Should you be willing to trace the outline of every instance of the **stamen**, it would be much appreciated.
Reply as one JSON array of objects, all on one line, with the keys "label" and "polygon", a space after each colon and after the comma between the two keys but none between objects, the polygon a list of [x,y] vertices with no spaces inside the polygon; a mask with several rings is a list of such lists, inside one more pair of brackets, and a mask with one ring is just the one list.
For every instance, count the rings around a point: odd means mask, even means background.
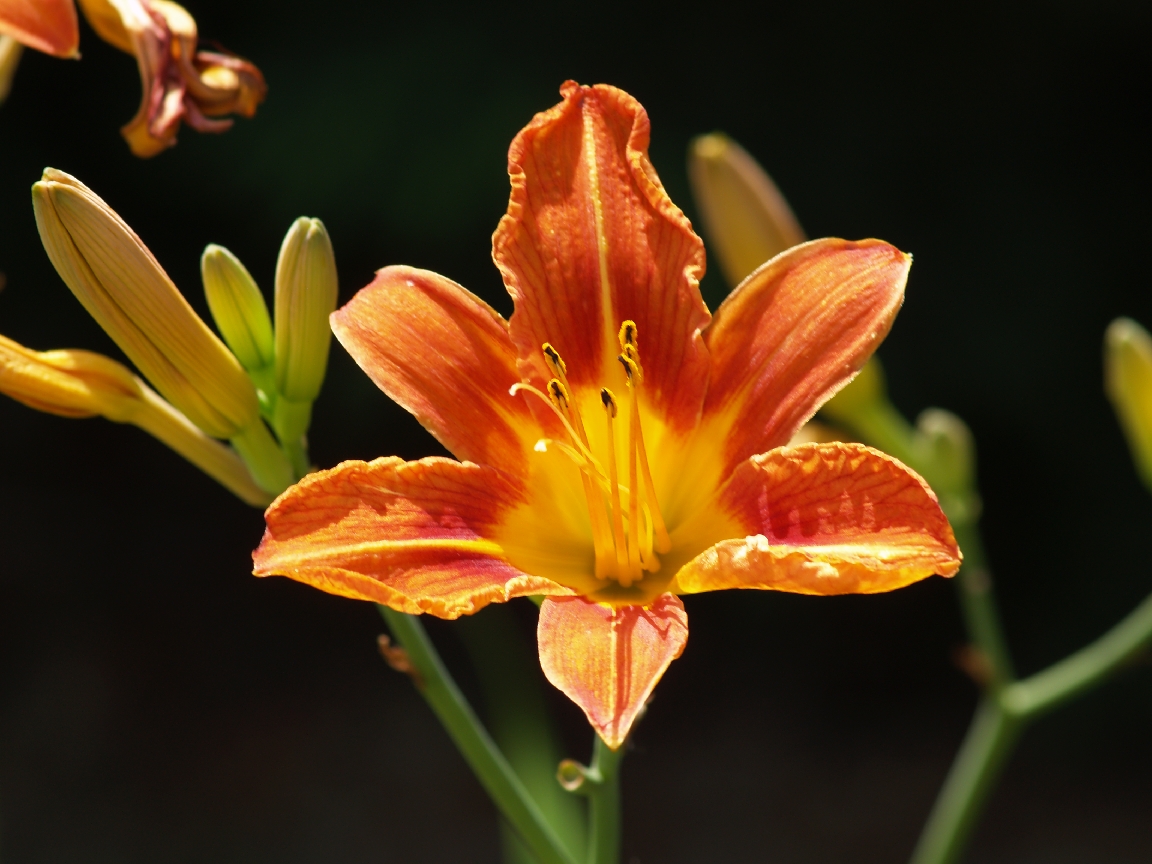
[{"label": "stamen", "polygon": [[613,537],[614,535],[617,570],[617,578],[624,587],[629,587],[632,581],[627,569],[627,549],[624,533],[616,457],[613,421],[617,414],[617,405],[615,397],[609,389],[603,388],[600,394],[606,417],[607,441]]},{"label": "stamen", "polygon": [[626,346],[632,346],[637,347],[637,326],[633,320],[626,320],[622,322],[618,335],[618,338],[622,352]]},{"label": "stamen", "polygon": [[[591,522],[595,559],[595,571],[597,578],[607,578],[613,568],[608,551],[612,544],[612,535],[606,520],[603,500],[600,496],[599,483],[593,481],[586,466],[582,471],[582,483]],[[577,442],[585,452],[592,454],[578,405],[572,401],[566,375],[566,364],[551,343],[545,342],[542,347],[546,362],[556,377],[549,382],[550,392],[558,391],[563,394],[562,409],[571,422],[570,433],[574,426]],[[602,474],[599,464],[595,463],[597,480]]]},{"label": "stamen", "polygon": [[545,356],[547,364],[555,377],[564,380],[566,377],[566,365],[557,351],[550,343],[546,342],[542,345],[542,350]]},{"label": "stamen", "polygon": [[600,464],[587,446],[579,438],[567,418],[553,402],[550,397],[532,385],[519,382],[510,387],[509,391],[510,395],[515,395],[522,390],[534,395],[547,405],[564,425],[566,430],[578,446],[581,453],[590,469],[599,472],[603,471]]},{"label": "stamen", "polygon": [[548,391],[553,401],[561,411],[568,411],[570,402],[569,393],[563,383],[558,378],[554,378],[549,381],[548,387]]},{"label": "stamen", "polygon": [[[635,445],[639,432],[638,396],[633,378],[633,370],[628,359],[621,355],[622,360],[628,373],[628,384],[631,406],[628,455],[629,461],[629,576],[640,576],[639,532],[640,500],[637,471],[637,449]],[[625,587],[629,586],[622,578],[620,583]]]}]

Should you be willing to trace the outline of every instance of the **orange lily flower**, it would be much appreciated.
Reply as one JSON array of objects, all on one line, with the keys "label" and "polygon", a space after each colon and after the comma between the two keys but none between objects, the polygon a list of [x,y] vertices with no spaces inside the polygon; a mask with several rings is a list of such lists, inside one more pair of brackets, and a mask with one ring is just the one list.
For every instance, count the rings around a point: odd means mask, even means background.
[{"label": "orange lily flower", "polygon": [[540,661],[549,680],[577,703],[609,747],[619,747],[660,676],[686,644],[687,617],[679,595],[728,588],[756,588],[825,595],[890,591],[936,573],[951,576],[961,561],[952,530],[925,481],[894,459],[860,444],[783,445],[820,405],[852,378],[886,334],[901,303],[910,258],[883,241],[818,240],[795,247],[761,266],[710,316],[698,289],[705,253],[687,218],[669,200],[648,158],[649,121],[639,102],[617,88],[567,83],[559,106],[538,115],[513,141],[509,154],[511,203],[493,238],[493,258],[517,307],[509,322],[460,286],[435,273],[390,266],[332,318],[334,333],[370,376],[460,459],[350,461],[306,477],[269,507],[265,537],[254,555],[255,575],[285,575],[332,593],[381,603],[403,612],[453,618],[517,596],[543,595],[538,627]]},{"label": "orange lily flower", "polygon": [[[121,131],[136,156],[150,157],[173,145],[182,120],[201,132],[222,132],[231,127],[232,119],[217,119],[231,113],[251,118],[267,92],[263,76],[255,65],[229,54],[197,50],[198,34],[196,22],[183,7],[168,0],[77,0],[87,19],[102,40],[137,58],[143,91],[141,106],[135,117]],[[79,34],[76,12],[72,0],[0,0],[0,32],[30,47],[61,57],[78,57]]]}]

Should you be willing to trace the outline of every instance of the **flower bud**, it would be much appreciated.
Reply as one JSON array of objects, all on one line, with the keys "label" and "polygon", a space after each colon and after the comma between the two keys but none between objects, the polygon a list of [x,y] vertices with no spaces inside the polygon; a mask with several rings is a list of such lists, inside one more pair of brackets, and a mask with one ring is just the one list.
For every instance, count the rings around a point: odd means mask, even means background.
[{"label": "flower bud", "polygon": [[224,340],[243,366],[250,371],[260,370],[273,365],[275,350],[271,319],[263,295],[243,264],[226,248],[211,243],[206,247],[201,259],[201,270],[208,306]]},{"label": "flower bud", "polygon": [[746,151],[722,133],[714,133],[696,138],[689,146],[688,170],[691,187],[707,236],[712,245],[711,253],[718,260],[728,282],[734,287],[762,264],[781,252],[804,241],[806,236],[786,201],[770,177]]},{"label": "flower bud", "polygon": [[0,105],[5,101],[11,89],[12,82],[22,54],[22,45],[11,36],[0,33]]},{"label": "flower bud", "polygon": [[1152,488],[1152,338],[1142,326],[1129,318],[1118,318],[1110,324],[1105,334],[1104,344],[1105,390],[1115,409],[1139,473],[1144,484]]},{"label": "flower bud", "polygon": [[275,360],[277,389],[281,395],[294,402],[311,402],[317,397],[325,376],[331,333],[328,316],[335,310],[337,298],[337,277],[333,249],[321,220],[300,217],[293,225],[284,239],[277,264],[275,282]]},{"label": "flower bud", "polygon": [[980,498],[976,490],[976,464],[974,439],[968,426],[959,416],[942,409],[932,408],[921,412],[916,423],[918,448],[920,452],[919,462],[925,478],[939,497],[939,501],[946,514],[954,524],[972,524],[978,519],[981,508]]},{"label": "flower bud", "polygon": [[234,356],[194,312],[138,236],[99,197],[72,176],[47,168],[41,181],[33,185],[33,201],[38,229],[46,250],[61,277],[92,316],[156,388],[206,434],[219,438],[231,438],[258,419],[257,391]]},{"label": "flower bud", "polygon": [[125,366],[107,357],[83,350],[33,351],[0,335],[0,392],[37,410],[72,418],[103,416],[115,422],[133,424],[152,435],[201,469],[246,502],[255,506],[266,506],[273,496],[258,486],[242,460],[232,449],[210,438],[150,389]]}]

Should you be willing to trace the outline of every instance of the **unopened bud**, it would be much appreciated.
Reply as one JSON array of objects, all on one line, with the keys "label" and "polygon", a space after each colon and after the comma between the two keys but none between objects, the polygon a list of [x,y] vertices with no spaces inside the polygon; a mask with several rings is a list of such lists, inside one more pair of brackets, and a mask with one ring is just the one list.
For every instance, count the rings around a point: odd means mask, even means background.
[{"label": "unopened bud", "polygon": [[1139,473],[1144,484],[1152,488],[1152,338],[1144,328],[1132,319],[1118,318],[1110,324],[1105,334],[1104,344],[1105,390],[1115,409]]},{"label": "unopened bud", "polygon": [[201,259],[201,270],[208,306],[224,340],[243,366],[251,372],[270,367],[274,362],[274,340],[271,319],[264,297],[244,265],[228,249],[211,243],[205,249]]},{"label": "unopened bud", "polygon": [[975,523],[981,512],[981,501],[976,488],[976,459],[974,438],[968,426],[960,417],[944,409],[931,408],[922,412],[916,421],[918,460],[924,476],[938,496],[941,507],[954,525]]},{"label": "unopened bud", "polygon": [[58,273],[82,304],[153,385],[203,431],[216,438],[231,438],[257,420],[258,410],[255,388],[237,360],[196,314],[137,235],[105,202],[72,176],[49,168],[32,190],[35,215],[42,242]]},{"label": "unopened bud", "polygon": [[129,420],[140,397],[141,382],[126,367],[102,355],[80,350],[34,351],[0,335],[0,392],[34,409],[66,417],[79,418],[102,415],[118,422]]},{"label": "unopened bud", "polygon": [[211,476],[247,503],[262,507],[267,505],[273,496],[256,485],[246,465],[232,449],[209,437],[148,387],[126,367],[108,357],[83,350],[34,351],[0,335],[0,392],[37,410],[72,418],[102,416],[115,422],[133,424],[152,435]]},{"label": "unopened bud", "polygon": [[711,254],[718,260],[728,282],[734,287],[762,264],[781,252],[804,241],[805,235],[787,202],[767,173],[745,150],[721,132],[697,137],[689,146],[688,170],[691,187],[707,236],[712,245]]},{"label": "unopened bud", "polygon": [[331,335],[329,316],[335,310],[337,298],[337,276],[333,250],[327,233],[320,219],[300,217],[293,225],[284,239],[277,264],[275,283],[275,350],[276,386],[281,395],[295,402],[311,402],[317,397],[325,376]]}]

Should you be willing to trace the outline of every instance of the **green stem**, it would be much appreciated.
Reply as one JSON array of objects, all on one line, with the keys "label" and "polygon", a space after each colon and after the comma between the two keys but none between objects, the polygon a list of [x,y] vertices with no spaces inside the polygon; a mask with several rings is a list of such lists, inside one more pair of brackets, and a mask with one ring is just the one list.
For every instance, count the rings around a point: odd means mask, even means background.
[{"label": "green stem", "polygon": [[1015,680],[1013,666],[996,603],[990,574],[986,562],[982,539],[978,528],[974,523],[958,523],[953,526],[957,541],[964,555],[964,561],[956,582],[967,631],[974,644],[987,662],[989,678],[986,684],[996,694]]},{"label": "green stem", "polygon": [[1001,695],[1001,701],[1006,710],[1017,716],[1032,718],[1053,708],[1098,684],[1152,643],[1152,595],[1148,596],[1128,615],[1097,640],[1061,661],[1034,675],[1007,688]]},{"label": "green stem", "polygon": [[416,674],[418,688],[501,813],[516,830],[541,864],[576,864],[576,858],[565,847],[503,755],[497,747],[456,685],[417,618],[379,605],[380,611],[396,639],[406,652]]},{"label": "green stem", "polygon": [[1008,714],[993,697],[985,697],[981,702],[961,748],[955,759],[911,858],[911,864],[954,864],[959,858],[989,794],[1018,737],[1023,721]]},{"label": "green stem", "polygon": [[[484,696],[486,724],[493,738],[541,811],[576,858],[582,859],[587,828],[582,802],[565,791],[557,780],[557,766],[561,760],[561,745],[549,712],[544,690],[545,683],[534,648],[518,631],[516,610],[508,604],[493,604],[481,614],[462,618],[453,626],[467,649]],[[504,855],[506,863],[535,862],[517,834],[504,823]]]},{"label": "green stem", "polygon": [[624,745],[614,751],[597,734],[595,738],[592,761],[587,772],[590,783],[586,785],[586,793],[589,799],[589,835],[588,864],[618,864],[620,857],[621,835],[621,803],[619,783],[619,765],[624,753]]},{"label": "green stem", "polygon": [[275,496],[287,489],[295,480],[291,465],[264,422],[258,417],[252,424],[230,440],[233,446],[247,465],[253,477],[261,488]]}]

